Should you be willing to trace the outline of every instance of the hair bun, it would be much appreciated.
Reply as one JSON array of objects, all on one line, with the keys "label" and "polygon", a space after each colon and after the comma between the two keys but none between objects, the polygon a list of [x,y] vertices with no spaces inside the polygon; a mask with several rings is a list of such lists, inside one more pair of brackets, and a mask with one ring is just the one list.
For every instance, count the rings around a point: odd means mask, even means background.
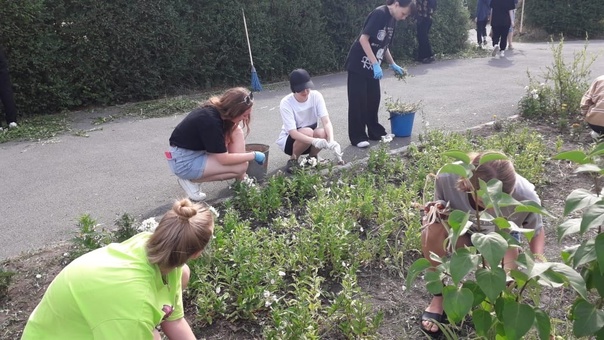
[{"label": "hair bun", "polygon": [[198,211],[191,201],[188,199],[183,199],[175,202],[172,209],[173,209],[176,214],[181,218],[187,220],[192,217],[196,215]]}]

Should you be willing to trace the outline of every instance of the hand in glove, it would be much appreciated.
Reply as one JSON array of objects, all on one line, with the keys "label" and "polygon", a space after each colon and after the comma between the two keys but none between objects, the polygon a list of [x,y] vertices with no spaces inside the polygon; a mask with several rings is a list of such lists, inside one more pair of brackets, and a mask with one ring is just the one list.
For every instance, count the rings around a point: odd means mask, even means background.
[{"label": "hand in glove", "polygon": [[344,162],[342,158],[343,154],[342,150],[341,152],[341,147],[339,143],[335,141],[331,141],[333,142],[330,142],[328,147],[329,149],[334,151],[338,160],[338,164],[344,164]]},{"label": "hand in glove", "polygon": [[379,62],[376,63],[372,65],[374,74],[374,79],[378,79],[378,80],[382,78],[383,76],[383,72]]},{"label": "hand in glove", "polygon": [[404,76],[405,74],[405,72],[402,67],[401,67],[395,63],[391,63],[393,64],[390,64],[390,68],[397,74],[401,76]]},{"label": "hand in glove", "polygon": [[264,153],[258,151],[254,151],[254,160],[260,165],[261,165],[265,162],[266,156]]},{"label": "hand in glove", "polygon": [[323,149],[328,148],[328,144],[327,140],[320,138],[314,138],[312,141],[312,146],[316,147],[314,148]]}]

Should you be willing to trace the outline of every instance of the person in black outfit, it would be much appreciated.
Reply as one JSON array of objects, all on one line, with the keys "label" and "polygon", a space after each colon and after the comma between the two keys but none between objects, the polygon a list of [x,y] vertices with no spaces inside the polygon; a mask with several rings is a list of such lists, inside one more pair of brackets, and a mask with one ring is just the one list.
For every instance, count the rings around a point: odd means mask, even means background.
[{"label": "person in black outfit", "polygon": [[514,0],[492,0],[490,5],[491,9],[491,24],[493,49],[492,54],[493,58],[499,51],[500,57],[504,57],[507,44],[507,37],[510,29],[514,24],[514,16],[515,4]]},{"label": "person in black outfit", "polygon": [[370,145],[368,140],[380,140],[382,136],[387,135],[385,128],[378,122],[378,111],[381,97],[379,80],[383,77],[381,63],[384,58],[393,71],[399,75],[404,75],[404,70],[394,62],[389,50],[395,27],[397,21],[403,20],[415,10],[415,3],[411,0],[387,0],[385,5],[378,7],[371,12],[366,19],[360,35],[352,45],[349,51],[345,66],[348,72],[347,86],[348,98],[348,131],[351,144],[360,148],[364,148]]},{"label": "person in black outfit", "polygon": [[[2,47],[0,45],[0,99],[4,107],[5,114],[5,118],[9,128],[17,128],[17,113],[12,86],[10,78],[8,63],[7,58]],[[2,128],[0,124],[0,131]]]},{"label": "person in black outfit", "polygon": [[178,178],[178,182],[192,201],[200,201],[206,199],[206,194],[202,192],[198,183],[231,179],[235,178],[241,180],[245,179],[248,162],[253,160],[260,164],[264,163],[266,155],[259,151],[246,152],[245,145],[245,137],[242,127],[249,131],[249,125],[253,102],[253,94],[244,88],[239,87],[227,90],[220,96],[213,97],[191,112],[176,126],[169,139],[170,149],[165,153],[171,170]]},{"label": "person in black outfit", "polygon": [[417,0],[417,9],[416,22],[417,20],[416,30],[418,45],[418,61],[425,63],[430,63],[435,60],[429,38],[429,34],[432,24],[432,17],[437,5],[436,0]]}]

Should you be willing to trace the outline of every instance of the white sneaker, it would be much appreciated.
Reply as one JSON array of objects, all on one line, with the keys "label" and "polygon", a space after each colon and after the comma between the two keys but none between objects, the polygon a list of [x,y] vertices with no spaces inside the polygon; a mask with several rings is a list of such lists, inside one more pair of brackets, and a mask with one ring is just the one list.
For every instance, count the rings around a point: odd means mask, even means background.
[{"label": "white sneaker", "polygon": [[179,184],[183,189],[186,193],[189,199],[193,201],[202,201],[206,199],[206,194],[200,191],[200,185],[189,180],[178,178],[177,180]]},{"label": "white sneaker", "polygon": [[17,128],[18,126],[16,122],[13,122],[9,123],[9,128]]},{"label": "white sneaker", "polygon": [[501,51],[500,52],[500,57],[505,57],[505,53],[504,52],[506,51],[503,50]]},{"label": "white sneaker", "polygon": [[500,47],[497,45],[495,45],[493,50],[491,54],[492,54],[492,57],[495,57],[497,53],[498,51],[499,53]]},{"label": "white sneaker", "polygon": [[361,148],[365,148],[371,145],[370,144],[368,141],[362,141],[358,143],[357,142],[356,147]]}]

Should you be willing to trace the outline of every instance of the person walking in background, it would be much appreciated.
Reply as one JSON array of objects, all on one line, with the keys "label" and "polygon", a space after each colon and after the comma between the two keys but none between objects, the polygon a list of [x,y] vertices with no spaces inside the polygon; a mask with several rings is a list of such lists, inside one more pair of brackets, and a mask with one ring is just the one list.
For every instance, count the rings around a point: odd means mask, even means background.
[{"label": "person walking in background", "polygon": [[491,25],[493,49],[492,54],[493,58],[499,52],[500,57],[504,57],[507,44],[507,38],[510,28],[514,26],[513,17],[513,12],[515,8],[514,0],[491,0]]},{"label": "person walking in background", "polygon": [[[481,198],[474,196],[475,189],[478,189],[480,180],[487,182],[494,178],[501,181],[502,191],[510,195],[519,202],[528,200],[541,204],[533,184],[523,177],[516,173],[513,165],[510,161],[501,159],[488,161],[481,164],[480,160],[484,153],[470,153],[470,158],[475,168],[472,178],[467,179],[461,178],[457,175],[448,173],[437,175],[435,182],[435,193],[434,201],[426,205],[425,210],[429,209],[432,205],[441,205],[444,209],[447,205],[451,210],[459,210],[470,213],[474,217],[477,211],[481,211],[485,209]],[[435,267],[441,263],[432,259],[431,252],[443,258],[447,252],[445,248],[445,241],[448,236],[448,231],[442,221],[447,217],[439,212],[433,216],[425,216],[422,221],[422,251],[426,259]],[[535,234],[529,243],[531,252],[539,258],[543,258],[545,243],[545,235],[541,215],[530,212],[515,212],[513,206],[501,208],[503,216],[509,216],[508,220],[515,223],[518,227],[535,230]],[[440,331],[435,321],[441,323],[447,321],[444,312],[442,293],[433,297],[429,305],[422,314],[420,324],[421,330],[430,335],[437,335]],[[488,233],[497,230],[495,225],[481,221],[480,227],[473,225],[466,234],[461,235],[455,247],[471,246],[471,233]],[[518,252],[517,248],[509,248],[503,259],[503,266],[505,270],[515,269]],[[511,234],[518,239],[520,235],[516,233]]]},{"label": "person walking in background", "polygon": [[256,151],[246,153],[245,144],[245,137],[242,127],[249,131],[249,125],[253,103],[253,94],[244,88],[239,87],[227,90],[220,97],[212,97],[199,107],[191,112],[176,126],[169,139],[170,150],[165,154],[171,170],[178,178],[178,182],[191,200],[200,201],[206,199],[206,194],[202,192],[199,183],[237,178],[241,180],[245,178],[248,162],[253,160],[262,165],[266,157],[264,153]]},{"label": "person walking in background", "polygon": [[345,67],[348,73],[347,83],[348,105],[348,133],[351,144],[360,148],[364,148],[370,145],[368,140],[378,140],[387,135],[385,128],[378,122],[378,111],[381,98],[380,80],[384,75],[380,64],[384,58],[396,74],[403,76],[405,71],[395,63],[390,53],[389,48],[394,32],[397,21],[403,20],[415,11],[415,3],[411,0],[387,0],[386,4],[376,8],[368,16],[365,21],[360,35],[352,45],[347,56]]},{"label": "person walking in background", "polygon": [[[0,99],[3,105],[4,109],[6,123],[7,123],[9,128],[18,128],[17,119],[17,112],[12,85],[9,72],[8,60],[2,46],[0,46]],[[0,124],[0,131],[2,130],[2,126]]]},{"label": "person walking in background", "polygon": [[[307,154],[311,157],[317,158],[320,151],[326,148],[341,153],[341,148],[334,138],[333,127],[323,97],[320,92],[311,89],[314,85],[307,71],[303,69],[296,69],[290,73],[289,77],[291,92],[280,101],[280,112],[283,124],[281,131],[276,143],[282,151],[291,156],[288,162],[286,171],[290,173],[298,166],[298,157],[303,154]],[[318,119],[321,119],[322,127],[318,127]]]},{"label": "person walking in background", "polygon": [[121,243],[114,243],[83,255],[66,266],[54,279],[46,291],[41,301],[31,314],[25,327],[22,339],[162,339],[156,327],[160,327],[168,339],[196,339],[184,315],[182,292],[187,286],[191,271],[185,262],[198,258],[212,238],[214,226],[214,217],[209,207],[193,204],[187,198],[174,203],[171,209],[164,215],[153,233],[147,232],[140,233]]},{"label": "person walking in background", "polygon": [[600,140],[604,134],[604,75],[601,75],[594,80],[587,91],[585,93],[581,100],[580,105],[581,112],[584,117],[585,121],[591,129],[591,135],[595,140]]},{"label": "person walking in background", "polygon": [[518,0],[514,0],[515,9],[512,11],[512,15],[511,20],[512,23],[509,29],[507,40],[508,44],[508,49],[511,50],[513,49],[513,44],[512,46],[514,33],[515,23],[515,19],[516,9],[518,5]]},{"label": "person walking in background", "polygon": [[477,0],[477,4],[475,16],[477,37],[477,42],[479,47],[486,47],[487,43],[487,33],[486,26],[489,20],[490,16],[490,0]]},{"label": "person walking in background", "polygon": [[418,61],[425,63],[430,63],[435,61],[434,55],[431,46],[429,35],[432,24],[432,18],[437,6],[437,0],[417,0],[417,10],[416,19],[417,23],[416,28],[416,32],[418,44]]}]

